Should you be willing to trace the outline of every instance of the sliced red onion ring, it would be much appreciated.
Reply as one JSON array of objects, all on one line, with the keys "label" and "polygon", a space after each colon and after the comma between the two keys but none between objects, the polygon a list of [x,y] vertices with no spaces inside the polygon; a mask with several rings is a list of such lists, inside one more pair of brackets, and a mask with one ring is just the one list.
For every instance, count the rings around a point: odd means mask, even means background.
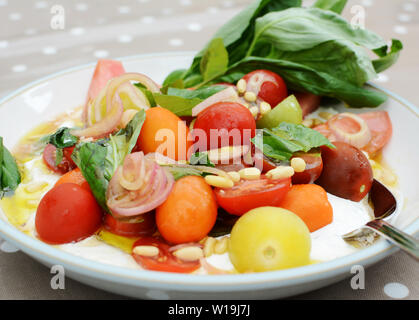
[{"label": "sliced red onion ring", "polygon": [[237,92],[235,88],[231,86],[229,86],[229,87],[209,97],[197,105],[192,109],[192,116],[196,116],[201,112],[208,108],[210,106],[218,102],[239,102],[239,97]]},{"label": "sliced red onion ring", "polygon": [[[369,128],[365,120],[355,114],[349,113],[341,113],[332,117],[328,122],[329,127],[335,135],[338,140],[348,143],[358,148],[361,148],[368,144],[371,139],[371,133]],[[354,133],[350,133],[341,128],[337,122],[345,117],[354,120],[358,124],[360,128],[358,132]]]},{"label": "sliced red onion ring", "polygon": [[115,218],[125,219],[129,217],[134,217],[153,210],[164,202],[172,189],[174,182],[173,176],[165,169],[154,162],[145,158],[143,152],[137,152],[128,155],[124,161],[124,165],[119,167],[110,181],[106,195],[107,199],[107,204],[112,213]]}]

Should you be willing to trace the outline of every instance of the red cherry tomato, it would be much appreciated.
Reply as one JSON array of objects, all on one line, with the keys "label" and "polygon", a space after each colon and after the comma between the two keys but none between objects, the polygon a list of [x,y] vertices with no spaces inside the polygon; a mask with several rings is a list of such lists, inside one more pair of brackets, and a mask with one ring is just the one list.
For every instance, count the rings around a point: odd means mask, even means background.
[{"label": "red cherry tomato", "polygon": [[302,112],[303,118],[307,115],[315,111],[319,106],[321,101],[321,97],[313,94],[311,93],[302,93],[298,92],[300,93],[295,93],[295,96],[300,105]]},{"label": "red cherry tomato", "polygon": [[321,154],[315,154],[307,153],[305,154],[299,154],[295,156],[301,158],[306,162],[306,169],[302,172],[295,172],[292,178],[292,184],[308,184],[312,183],[320,177],[323,168],[323,164]]},{"label": "red cherry tomato", "polygon": [[254,91],[258,91],[258,97],[267,102],[274,108],[276,106],[283,100],[288,96],[288,93],[286,85],[283,79],[277,74],[271,71],[267,70],[255,70],[245,75],[243,78],[247,83],[247,90]]},{"label": "red cherry tomato", "polygon": [[139,217],[139,222],[131,222],[121,221],[116,219],[110,214],[106,214],[104,218],[104,228],[109,231],[115,234],[122,236],[130,237],[147,236],[151,235],[155,232],[156,228],[155,219],[155,212],[149,212],[144,214]]},{"label": "red cherry tomato", "polygon": [[322,186],[326,191],[339,197],[355,201],[361,201],[369,191],[371,187],[373,179],[372,169],[368,160],[364,154],[358,149],[349,144],[342,142],[334,142],[336,149],[331,149],[327,147],[321,147],[322,151],[323,169],[320,177],[316,180],[316,184]]},{"label": "red cherry tomato", "polygon": [[291,179],[273,180],[269,179],[262,175],[261,178],[257,180],[242,180],[233,187],[229,189],[216,188],[215,192],[218,204],[230,214],[238,215],[242,215],[252,209],[265,206],[279,206],[281,202],[291,187]]},{"label": "red cherry tomato", "polygon": [[74,147],[63,148],[63,158],[60,164],[56,165],[56,150],[57,150],[55,146],[51,144],[47,144],[44,150],[43,155],[43,159],[46,165],[52,170],[57,173],[64,174],[76,168],[75,162],[71,159],[71,155],[74,149]]},{"label": "red cherry tomato", "polygon": [[98,230],[102,221],[102,212],[91,192],[74,183],[65,183],[55,187],[45,194],[38,207],[35,219],[35,224],[37,232],[41,240],[48,243],[57,244],[67,243],[81,240],[91,235]]},{"label": "red cherry tomato", "polygon": [[[192,133],[195,140],[195,146],[199,151],[203,151],[211,149],[215,149],[230,145],[235,145],[250,144],[249,139],[255,135],[256,125],[255,121],[249,109],[238,103],[228,102],[219,102],[214,104],[198,114]],[[200,138],[200,132],[205,133],[207,139]],[[213,140],[211,143],[211,130],[213,130]],[[214,134],[214,129],[219,130],[218,133]]]},{"label": "red cherry tomato", "polygon": [[189,273],[197,270],[200,266],[199,260],[190,262],[187,262],[179,259],[170,252],[170,245],[166,242],[160,237],[146,237],[138,240],[134,243],[133,248],[137,246],[153,246],[159,248],[159,253],[156,257],[151,257],[139,255],[132,253],[133,257],[139,265],[146,269],[156,271],[170,272],[183,273]]}]

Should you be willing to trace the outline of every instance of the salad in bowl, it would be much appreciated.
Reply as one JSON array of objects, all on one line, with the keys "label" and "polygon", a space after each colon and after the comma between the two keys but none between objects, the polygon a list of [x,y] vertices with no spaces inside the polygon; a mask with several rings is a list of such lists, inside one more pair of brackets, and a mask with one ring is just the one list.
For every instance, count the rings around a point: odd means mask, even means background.
[{"label": "salad in bowl", "polygon": [[[9,222],[23,232],[69,253],[104,263],[131,268],[166,272],[200,274],[229,274],[261,272],[294,268],[331,260],[362,250],[345,242],[341,235],[363,225],[374,216],[367,197],[374,178],[391,187],[397,187],[397,177],[386,165],[380,154],[392,137],[392,122],[385,110],[362,112],[362,107],[379,107],[387,96],[364,85],[395,62],[402,47],[399,40],[393,40],[391,46],[373,32],[352,26],[339,15],[345,1],[317,1],[314,7],[301,7],[301,0],[290,1],[256,1],[220,29],[203,50],[196,54],[189,68],[171,71],[161,85],[139,70],[127,70],[119,60],[99,60],[92,76],[85,103],[33,129],[24,136],[11,152],[0,142],[0,205]],[[332,107],[340,100],[352,109],[340,113]],[[378,56],[373,61],[365,49],[370,50]]]}]

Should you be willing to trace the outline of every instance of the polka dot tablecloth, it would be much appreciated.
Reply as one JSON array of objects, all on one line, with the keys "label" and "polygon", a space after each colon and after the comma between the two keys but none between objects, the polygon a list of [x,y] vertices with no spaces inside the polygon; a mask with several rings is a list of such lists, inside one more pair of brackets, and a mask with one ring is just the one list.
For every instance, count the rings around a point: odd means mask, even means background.
[{"label": "polka dot tablecloth", "polygon": [[[202,47],[218,27],[248,4],[250,0],[122,0],[118,1],[104,0],[47,0],[0,0],[0,97],[33,80],[63,69],[94,61],[99,58],[111,58],[153,52],[197,50]],[[343,15],[351,19],[351,8],[355,5],[361,5],[366,11],[365,25],[387,39],[398,38],[403,41],[405,48],[397,65],[379,76],[376,82],[419,105],[417,90],[419,70],[418,56],[419,48],[419,1],[409,0],[350,0]],[[121,297],[83,285],[66,278],[66,290],[53,290],[50,285],[51,271],[39,264],[5,241],[0,240],[0,299],[117,299]],[[419,299],[419,279],[418,264],[403,253],[399,252],[385,260],[367,269],[365,276],[365,289],[352,290],[349,279],[322,289],[296,297],[300,299]],[[64,21],[53,21],[52,17],[64,9]]]}]

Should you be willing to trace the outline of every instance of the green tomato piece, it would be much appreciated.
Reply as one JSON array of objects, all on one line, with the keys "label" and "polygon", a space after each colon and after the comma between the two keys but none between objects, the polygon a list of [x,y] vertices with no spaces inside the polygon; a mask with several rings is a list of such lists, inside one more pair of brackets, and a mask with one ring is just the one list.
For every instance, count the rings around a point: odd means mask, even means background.
[{"label": "green tomato piece", "polygon": [[282,122],[286,122],[296,124],[302,124],[302,110],[295,96],[294,95],[290,95],[269,112],[263,116],[260,120],[257,121],[257,128],[266,128],[270,129],[278,126]]},{"label": "green tomato piece", "polygon": [[232,229],[229,248],[229,257],[236,270],[240,272],[260,272],[277,270],[297,267],[310,264],[310,258],[311,242],[310,233],[304,222],[296,215],[290,211],[276,207],[259,207],[248,212],[239,218]]}]

